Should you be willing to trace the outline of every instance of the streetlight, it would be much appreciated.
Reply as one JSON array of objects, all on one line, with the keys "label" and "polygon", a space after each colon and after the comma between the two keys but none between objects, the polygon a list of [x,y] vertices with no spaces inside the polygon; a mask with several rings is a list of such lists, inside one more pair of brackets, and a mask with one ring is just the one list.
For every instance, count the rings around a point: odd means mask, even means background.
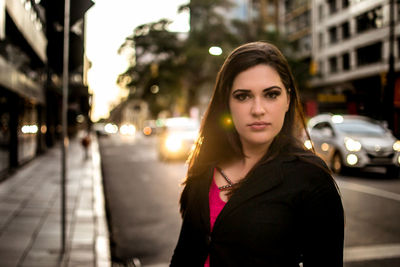
[{"label": "streetlight", "polygon": [[150,88],[151,93],[156,94],[159,92],[159,86],[157,85],[152,85]]},{"label": "streetlight", "polygon": [[218,56],[222,54],[222,48],[217,46],[213,46],[209,48],[209,54],[216,56]]}]

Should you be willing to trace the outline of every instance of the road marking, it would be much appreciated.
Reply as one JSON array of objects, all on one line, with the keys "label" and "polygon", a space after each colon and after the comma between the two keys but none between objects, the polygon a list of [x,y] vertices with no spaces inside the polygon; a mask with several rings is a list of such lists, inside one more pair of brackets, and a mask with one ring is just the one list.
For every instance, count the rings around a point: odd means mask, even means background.
[{"label": "road marking", "polygon": [[340,188],[348,189],[349,190],[356,191],[381,197],[397,201],[400,201],[400,194],[395,193],[380,189],[379,189],[372,187],[354,183],[337,180],[336,181],[337,183]]},{"label": "road marking", "polygon": [[382,245],[375,245],[367,246],[351,247],[345,248],[344,253],[344,262],[361,261],[372,260],[376,260],[390,258],[395,258],[400,257],[400,244],[386,244]]}]

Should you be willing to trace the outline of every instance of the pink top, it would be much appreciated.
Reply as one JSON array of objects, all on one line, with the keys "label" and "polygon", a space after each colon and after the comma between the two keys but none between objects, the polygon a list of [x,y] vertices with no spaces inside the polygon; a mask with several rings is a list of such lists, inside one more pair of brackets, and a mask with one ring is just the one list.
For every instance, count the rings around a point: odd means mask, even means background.
[{"label": "pink top", "polygon": [[[210,219],[210,231],[212,231],[216,219],[226,203],[220,197],[220,191],[217,186],[214,179],[215,175],[215,168],[214,170],[214,177],[213,177],[209,192],[209,199]],[[210,267],[209,258],[209,256],[208,256],[204,265],[204,267]]]}]

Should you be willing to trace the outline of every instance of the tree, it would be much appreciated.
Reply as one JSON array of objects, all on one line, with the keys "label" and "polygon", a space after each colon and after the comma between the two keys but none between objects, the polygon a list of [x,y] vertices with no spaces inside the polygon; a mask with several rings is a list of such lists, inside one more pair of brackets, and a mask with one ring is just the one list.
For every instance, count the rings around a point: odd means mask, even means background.
[{"label": "tree", "polygon": [[[190,11],[190,23],[191,29],[188,37],[185,43],[184,52],[186,57],[185,68],[185,89],[188,93],[189,97],[187,103],[188,108],[199,104],[199,96],[203,94],[210,94],[218,71],[223,62],[227,52],[231,50],[235,39],[234,35],[228,27],[227,22],[223,11],[230,8],[234,4],[229,0],[193,0],[186,5],[180,6],[179,11]],[[209,48],[212,46],[217,46],[222,48],[223,54],[219,56],[214,56],[209,54]]]},{"label": "tree", "polygon": [[[118,77],[117,83],[130,89],[130,97],[140,98],[149,102],[152,113],[155,117],[159,111],[176,106],[181,106],[181,112],[188,112],[189,108],[197,103],[199,89],[206,84],[210,85],[223,61],[223,57],[213,57],[208,52],[210,46],[215,45],[221,46],[226,51],[230,50],[233,36],[225,25],[225,20],[221,13],[214,11],[219,8],[230,6],[230,0],[220,0],[216,1],[206,0],[196,0],[180,7],[180,11],[191,9],[191,25],[195,25],[186,37],[182,38],[180,33],[171,32],[167,30],[170,21],[163,19],[159,21],[141,25],[136,28],[131,36],[127,37],[119,51],[134,48],[135,52],[131,65],[126,72]],[[153,90],[157,85],[160,91],[156,95]]]},{"label": "tree", "polygon": [[141,25],[136,28],[131,36],[127,37],[125,41],[120,48],[120,53],[125,49],[135,48],[133,56],[136,60],[131,60],[132,64],[127,70],[118,77],[117,83],[130,89],[130,98],[139,98],[151,103],[150,108],[151,112],[156,115],[162,110],[172,106],[174,102],[181,94],[181,79],[183,72],[185,58],[183,54],[183,40],[180,39],[178,34],[167,30],[170,21],[163,19],[161,21]]}]

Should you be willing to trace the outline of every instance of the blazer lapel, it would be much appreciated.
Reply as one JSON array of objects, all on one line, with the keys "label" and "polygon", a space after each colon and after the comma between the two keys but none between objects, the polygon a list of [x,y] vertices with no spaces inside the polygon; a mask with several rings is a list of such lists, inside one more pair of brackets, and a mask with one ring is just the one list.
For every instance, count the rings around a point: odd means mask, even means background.
[{"label": "blazer lapel", "polygon": [[217,218],[213,228],[216,229],[225,216],[232,212],[244,202],[255,196],[271,190],[282,182],[283,178],[282,179],[281,165],[279,160],[274,160],[256,168],[253,173],[241,186],[232,196],[226,204]]},{"label": "blazer lapel", "polygon": [[200,187],[199,196],[199,201],[198,205],[200,209],[201,219],[203,225],[207,231],[208,232],[210,232],[210,219],[209,198],[209,191],[213,177],[213,172],[214,168],[211,168],[203,174],[198,177],[198,181],[200,184],[199,189]]}]

